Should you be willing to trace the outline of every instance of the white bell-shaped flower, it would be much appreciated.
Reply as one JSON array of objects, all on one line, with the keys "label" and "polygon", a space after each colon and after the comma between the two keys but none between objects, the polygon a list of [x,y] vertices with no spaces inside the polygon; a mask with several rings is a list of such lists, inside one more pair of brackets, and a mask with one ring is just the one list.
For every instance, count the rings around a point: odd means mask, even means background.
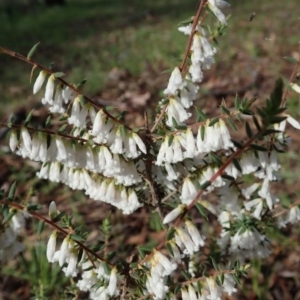
[{"label": "white bell-shaped flower", "polygon": [[53,75],[51,75],[48,79],[46,86],[44,98],[42,99],[42,103],[44,104],[48,104],[52,105],[53,103],[53,97],[55,86],[55,76]]},{"label": "white bell-shaped flower", "polygon": [[169,95],[177,95],[179,91],[183,89],[186,84],[186,83],[183,79],[180,71],[178,67],[175,67],[171,74],[167,88],[164,90],[164,94]]},{"label": "white bell-shaped flower", "polygon": [[42,70],[39,74],[34,84],[33,89],[33,94],[36,94],[41,88],[45,80],[47,75],[46,71]]},{"label": "white bell-shaped flower", "polygon": [[48,241],[47,246],[46,254],[48,262],[52,262],[56,249],[56,243],[57,235],[57,231],[53,231]]},{"label": "white bell-shaped flower", "polygon": [[230,5],[225,1],[217,0],[208,0],[208,3],[209,7],[219,21],[223,24],[227,24],[227,21],[225,16],[221,10],[219,9],[228,6]]}]

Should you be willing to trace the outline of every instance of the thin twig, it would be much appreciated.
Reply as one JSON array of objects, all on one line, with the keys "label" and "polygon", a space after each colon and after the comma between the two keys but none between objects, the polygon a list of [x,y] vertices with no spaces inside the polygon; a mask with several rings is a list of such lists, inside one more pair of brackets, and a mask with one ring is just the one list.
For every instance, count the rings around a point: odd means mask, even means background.
[{"label": "thin twig", "polygon": [[190,37],[189,38],[185,52],[184,57],[182,61],[180,66],[180,70],[183,70],[187,61],[188,56],[192,45],[193,39],[194,33],[195,35],[195,30],[197,26],[202,12],[204,8],[207,1],[208,0],[201,0],[197,13],[193,20],[192,28]]},{"label": "thin twig", "polygon": [[[4,53],[10,56],[14,57],[18,59],[26,62],[30,64],[36,68],[38,67],[39,69],[43,70],[49,74],[53,74],[57,73],[55,72],[33,60],[22,55],[16,52],[10,50],[3,47],[0,47],[0,53]],[[62,84],[68,87],[72,90],[79,95],[83,96],[85,100],[91,104],[98,109],[102,109],[106,106],[101,105],[97,103],[92,99],[84,94],[79,90],[71,84],[66,81],[60,77],[56,77],[56,80],[60,81]],[[124,126],[129,130],[133,130],[128,126],[112,115],[104,109],[103,111],[107,116],[108,117],[117,123],[118,123]]]},{"label": "thin twig", "polygon": [[[300,65],[300,60],[298,60],[295,66],[289,79],[289,85],[292,82]],[[287,99],[288,89],[288,87],[287,87],[284,93],[282,100],[282,105],[280,106],[284,107]]]},{"label": "thin twig", "polygon": [[[46,218],[38,213],[32,211],[28,211],[25,206],[23,206],[14,202],[9,201],[5,200],[0,200],[0,204],[5,205],[5,204],[16,209],[23,211],[25,211],[34,217],[46,223],[61,233],[66,236],[70,234],[68,232],[52,221]],[[108,265],[113,266],[107,262],[104,258],[100,257],[97,253],[90,249],[82,243],[78,241],[74,240],[73,241],[78,244],[78,246],[84,250],[88,253],[94,256],[98,259],[103,262],[106,262]],[[91,261],[95,268],[95,266],[93,262],[91,259]]]},{"label": "thin twig", "polygon": [[[195,30],[199,22],[200,17],[203,10],[207,1],[208,0],[201,0],[201,2],[197,11],[196,15],[193,20],[192,28],[184,55],[184,56],[179,68],[181,71],[182,72],[185,68],[186,63],[189,55],[193,40],[194,34],[195,34]],[[168,103],[164,105],[161,112],[151,130],[151,133],[153,133],[157,127],[164,115],[168,105]]]}]

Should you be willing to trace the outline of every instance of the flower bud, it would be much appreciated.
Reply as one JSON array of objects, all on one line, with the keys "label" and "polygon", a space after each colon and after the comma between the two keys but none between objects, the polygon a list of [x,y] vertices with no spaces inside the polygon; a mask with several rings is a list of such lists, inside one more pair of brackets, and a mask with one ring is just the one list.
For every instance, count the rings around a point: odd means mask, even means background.
[{"label": "flower bud", "polygon": [[43,69],[39,74],[35,82],[33,89],[33,94],[36,94],[41,88],[45,80],[47,74]]},{"label": "flower bud", "polygon": [[56,204],[54,201],[52,201],[49,206],[49,215],[51,220],[53,220],[56,215],[57,215],[57,211]]},{"label": "flower bud", "polygon": [[174,209],[166,215],[163,221],[163,224],[166,224],[171,222],[175,219],[181,214],[182,214],[186,207],[187,206],[183,204],[181,205],[180,205]]},{"label": "flower bud", "polygon": [[56,244],[57,232],[55,229],[51,235],[48,241],[47,246],[46,255],[49,262],[52,262],[55,252],[56,248]]},{"label": "flower bud", "polygon": [[11,133],[9,143],[10,148],[13,153],[16,149],[18,144],[17,134],[15,130],[12,130]]},{"label": "flower bud", "polygon": [[290,85],[293,90],[298,93],[300,93],[300,86],[299,85],[295,83],[291,83]]},{"label": "flower bud", "polygon": [[70,235],[68,235],[63,241],[62,245],[61,246],[58,260],[60,268],[61,267],[62,267],[66,261],[67,258],[69,254],[69,247],[70,239]]}]

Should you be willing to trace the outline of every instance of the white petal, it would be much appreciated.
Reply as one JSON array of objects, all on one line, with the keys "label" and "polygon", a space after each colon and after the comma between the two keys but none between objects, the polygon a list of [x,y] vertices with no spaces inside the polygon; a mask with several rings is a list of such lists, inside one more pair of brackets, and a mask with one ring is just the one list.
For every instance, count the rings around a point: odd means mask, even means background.
[{"label": "white petal", "polygon": [[134,133],[133,132],[132,136],[139,148],[145,155],[147,152],[145,145],[141,138],[140,138],[138,134]]},{"label": "white petal", "polygon": [[175,219],[183,212],[186,207],[186,205],[180,205],[174,209],[166,215],[163,221],[163,224],[166,224],[173,221]]},{"label": "white petal", "polygon": [[53,258],[55,253],[56,245],[56,241],[57,233],[55,230],[51,235],[47,244],[47,248],[46,255],[49,262],[52,262],[53,260]]},{"label": "white petal", "polygon": [[11,133],[9,143],[10,148],[13,153],[16,149],[18,144],[17,134],[15,130],[12,130]]},{"label": "white petal", "polygon": [[295,83],[291,83],[290,86],[291,84],[292,89],[298,93],[300,93],[300,86],[299,85]]},{"label": "white petal", "polygon": [[33,94],[36,94],[41,88],[43,84],[47,74],[46,72],[42,70],[39,74],[35,82],[33,89]]},{"label": "white petal", "polygon": [[289,123],[295,128],[299,130],[300,130],[300,125],[298,121],[290,116],[289,114],[287,117],[287,122]]}]

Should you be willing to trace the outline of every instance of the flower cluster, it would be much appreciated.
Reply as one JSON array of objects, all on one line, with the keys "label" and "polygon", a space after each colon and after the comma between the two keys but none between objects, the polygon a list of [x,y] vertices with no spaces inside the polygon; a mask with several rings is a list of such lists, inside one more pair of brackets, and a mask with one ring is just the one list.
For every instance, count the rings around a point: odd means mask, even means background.
[{"label": "flower cluster", "polygon": [[[144,205],[146,211],[157,209],[160,219],[155,226],[166,231],[163,240],[154,246],[145,246],[147,256],[139,246],[140,255],[132,255],[126,264],[113,257],[109,242],[111,237],[107,234],[104,251],[92,250],[77,240],[85,240],[86,235],[73,228],[72,218],[56,219],[58,215],[54,202],[50,206],[50,220],[41,219],[55,228],[48,241],[46,255],[48,262],[58,263],[67,277],[73,278],[79,290],[89,293],[90,299],[138,298],[175,299],[180,295],[182,299],[189,300],[201,299],[220,300],[225,292],[230,295],[236,291],[237,276],[246,274],[239,263],[254,258],[266,258],[271,252],[271,244],[267,236],[267,227],[276,223],[281,227],[300,222],[300,210],[298,205],[291,205],[273,221],[281,202],[271,187],[273,182],[281,180],[279,173],[281,166],[278,160],[279,153],[284,152],[291,140],[285,132],[287,123],[300,131],[300,123],[285,112],[281,102],[283,82],[279,82],[266,105],[255,113],[247,100],[236,100],[234,111],[221,104],[221,114],[217,116],[207,116],[197,107],[197,122],[192,125],[184,123],[193,115],[192,110],[205,72],[215,62],[216,48],[210,43],[212,30],[202,25],[204,18],[195,18],[190,23],[178,29],[189,37],[189,45],[183,63],[173,69],[158,109],[159,113],[151,130],[145,124],[144,135],[126,125],[119,114],[110,114],[107,110],[79,92],[76,85],[70,85],[59,78],[64,74],[51,72],[45,68],[39,73],[33,87],[33,94],[38,93],[47,80],[42,103],[48,106],[51,114],[63,114],[58,120],[66,122],[59,130],[47,120],[45,128],[35,129],[29,126],[30,118],[26,119],[23,125],[11,124],[10,149],[17,155],[41,163],[38,178],[64,184],[75,190],[81,190],[92,199],[112,205],[129,215]],[[17,237],[24,224],[24,213],[17,212],[0,229],[0,261],[11,258],[24,249]],[[216,33],[228,23],[221,9],[229,5],[223,0],[201,1],[199,9],[208,9],[218,20]],[[245,120],[245,127],[248,140],[236,141],[232,139],[228,125],[235,129],[235,120],[243,122],[245,115],[257,115],[261,118],[253,117],[253,124]],[[246,175],[256,181],[249,185],[243,180]],[[300,87],[295,83],[291,83],[291,88],[300,94]],[[220,269],[220,261],[228,263],[230,267]],[[191,211],[195,205],[201,216],[196,219],[196,211]],[[210,232],[219,233],[216,239],[209,237]],[[205,224],[211,229],[209,233],[204,232]],[[232,262],[240,261],[232,268]],[[65,238],[59,240],[61,233]]]},{"label": "flower cluster", "polygon": [[0,226],[0,261],[8,261],[15,257],[19,253],[23,251],[25,247],[23,243],[18,240],[18,237],[22,228],[24,228],[25,223],[25,219],[28,215],[22,211],[17,211],[15,212],[10,212],[14,214],[9,221],[5,223]]},{"label": "flower cluster", "polygon": [[117,275],[117,269],[113,266],[109,275],[107,275],[102,262],[97,261],[93,261],[93,265],[84,254],[78,263],[79,252],[74,242],[69,235],[65,237],[61,245],[60,250],[56,251],[56,241],[57,233],[55,230],[50,237],[47,247],[47,260],[52,263],[58,262],[59,267],[67,266],[62,269],[66,277],[76,277],[81,269],[82,271],[82,278],[77,282],[77,286],[81,291],[90,291],[90,299],[105,300],[119,295],[119,291],[117,287],[118,278]]}]

